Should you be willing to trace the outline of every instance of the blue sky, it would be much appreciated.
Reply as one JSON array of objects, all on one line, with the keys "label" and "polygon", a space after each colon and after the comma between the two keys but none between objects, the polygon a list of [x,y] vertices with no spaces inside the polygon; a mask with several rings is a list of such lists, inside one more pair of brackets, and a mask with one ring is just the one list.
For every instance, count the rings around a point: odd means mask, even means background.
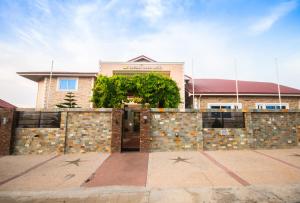
[{"label": "blue sky", "polygon": [[242,80],[270,81],[276,83],[275,63],[273,58],[277,57],[279,62],[280,83],[294,87],[300,88],[299,78],[300,74],[300,2],[296,0],[279,1],[275,0],[151,0],[111,0],[73,1],[37,0],[33,1],[17,0],[0,0],[0,93],[1,98],[19,106],[30,107],[34,106],[37,88],[35,83],[17,76],[14,72],[21,71],[46,71],[50,69],[51,60],[54,59],[54,71],[98,71],[98,60],[117,61],[125,61],[138,55],[144,54],[158,61],[185,61],[185,73],[191,75],[191,61],[194,60],[194,75],[199,78],[234,78],[234,60],[237,60],[238,78]]}]

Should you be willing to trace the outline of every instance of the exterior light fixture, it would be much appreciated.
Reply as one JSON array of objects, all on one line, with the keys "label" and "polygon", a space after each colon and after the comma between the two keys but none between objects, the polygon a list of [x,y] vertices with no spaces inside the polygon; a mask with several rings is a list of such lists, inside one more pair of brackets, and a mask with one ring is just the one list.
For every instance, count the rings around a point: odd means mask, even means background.
[{"label": "exterior light fixture", "polygon": [[148,117],[145,115],[144,117],[143,115],[144,124],[148,123],[147,122]]},{"label": "exterior light fixture", "polygon": [[7,124],[7,119],[8,118],[4,117],[2,119],[2,124],[5,125]]}]

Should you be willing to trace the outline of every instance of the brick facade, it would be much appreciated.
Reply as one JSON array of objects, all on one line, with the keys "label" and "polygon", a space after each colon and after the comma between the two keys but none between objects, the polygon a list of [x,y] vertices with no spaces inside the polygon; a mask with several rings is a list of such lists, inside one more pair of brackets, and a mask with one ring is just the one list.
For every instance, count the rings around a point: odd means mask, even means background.
[{"label": "brick facade", "polygon": [[10,152],[11,138],[13,127],[13,116],[14,112],[13,110],[0,108],[0,156],[4,155],[8,155]]},{"label": "brick facade", "polygon": [[[73,91],[76,97],[77,102],[76,103],[82,108],[90,108],[92,107],[92,103],[90,101],[92,94],[92,90],[94,82],[94,77],[61,77],[64,78],[78,78],[78,89],[75,91]],[[65,97],[67,91],[62,91],[58,90],[58,81],[59,77],[53,77],[51,80],[48,108],[54,108],[57,104],[62,102]],[[46,108],[48,94],[48,90],[49,78],[44,78],[44,79],[38,82],[38,92],[36,106],[38,108]]]},{"label": "brick facade", "polygon": [[122,131],[123,113],[124,113],[122,109],[114,109],[112,113],[112,127],[111,144],[111,152],[121,152],[121,141]]},{"label": "brick facade", "polygon": [[143,152],[149,152],[150,150],[150,145],[151,141],[150,136],[151,116],[150,111],[149,109],[143,109],[141,110],[140,119],[140,151]]},{"label": "brick facade", "polygon": [[[243,109],[256,109],[256,103],[279,103],[278,98],[277,96],[240,96],[239,98],[239,102],[243,104]],[[208,107],[208,103],[236,103],[236,97],[234,96],[201,96],[200,101],[200,108],[203,109],[207,109]],[[289,105],[289,109],[300,109],[300,98],[298,97],[282,97],[282,103],[288,103]],[[199,103],[199,97],[198,99],[198,105]]]}]

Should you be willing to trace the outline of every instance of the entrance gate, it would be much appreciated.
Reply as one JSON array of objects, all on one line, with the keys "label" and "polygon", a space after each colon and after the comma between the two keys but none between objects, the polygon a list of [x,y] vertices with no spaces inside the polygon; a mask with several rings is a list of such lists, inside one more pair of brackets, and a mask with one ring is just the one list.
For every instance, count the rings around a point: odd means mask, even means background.
[{"label": "entrance gate", "polygon": [[123,119],[123,123],[121,143],[121,151],[140,151],[140,109],[131,107],[125,107],[124,110]]}]

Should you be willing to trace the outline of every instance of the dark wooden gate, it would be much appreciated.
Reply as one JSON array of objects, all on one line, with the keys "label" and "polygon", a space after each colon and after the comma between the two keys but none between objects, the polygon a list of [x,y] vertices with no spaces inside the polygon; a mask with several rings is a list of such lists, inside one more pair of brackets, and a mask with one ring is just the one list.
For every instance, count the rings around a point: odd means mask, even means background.
[{"label": "dark wooden gate", "polygon": [[129,107],[125,107],[124,110],[123,119],[123,123],[121,147],[122,151],[140,151],[140,109],[136,108]]}]

